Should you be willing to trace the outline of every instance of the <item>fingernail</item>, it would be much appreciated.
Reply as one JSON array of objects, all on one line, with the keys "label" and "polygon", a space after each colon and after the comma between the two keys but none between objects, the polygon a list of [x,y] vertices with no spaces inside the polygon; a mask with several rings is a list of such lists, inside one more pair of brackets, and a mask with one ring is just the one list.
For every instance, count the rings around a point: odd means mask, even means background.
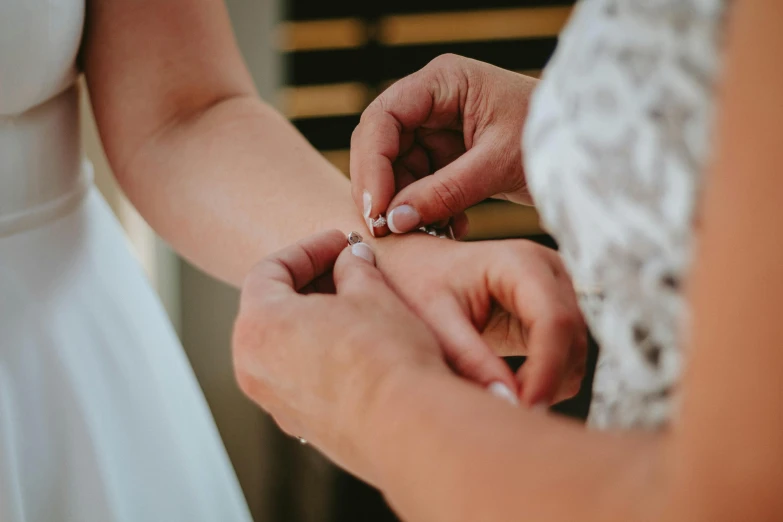
[{"label": "fingernail", "polygon": [[366,219],[370,217],[372,209],[372,197],[368,190],[363,190],[363,214]]},{"label": "fingernail", "polygon": [[418,226],[421,220],[419,213],[410,205],[401,205],[390,212],[387,217],[389,229],[394,233],[406,233]]},{"label": "fingernail", "polygon": [[514,406],[518,406],[519,402],[515,394],[511,390],[510,388],[503,383],[499,381],[494,381],[488,385],[487,390],[493,395],[509,403]]},{"label": "fingernail", "polygon": [[374,252],[367,244],[363,243],[358,243],[351,246],[351,250],[352,254],[365,260],[373,265],[376,264]]},{"label": "fingernail", "polygon": [[365,221],[368,229],[372,237],[375,237],[375,233],[373,223],[373,219],[369,217],[365,217]]}]

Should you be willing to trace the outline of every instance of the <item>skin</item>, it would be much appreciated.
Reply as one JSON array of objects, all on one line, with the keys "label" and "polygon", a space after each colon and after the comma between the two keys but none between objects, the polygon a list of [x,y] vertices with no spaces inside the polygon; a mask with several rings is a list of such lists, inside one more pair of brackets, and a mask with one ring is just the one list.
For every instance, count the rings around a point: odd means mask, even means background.
[{"label": "skin", "polygon": [[[783,151],[778,142],[783,129],[783,105],[779,100],[783,79],[776,50],[783,47],[778,21],[783,18],[783,4],[773,0],[733,3],[713,160],[701,208],[697,254],[688,288],[691,317],[687,370],[682,381],[682,405],[670,429],[657,433],[598,433],[547,414],[512,407],[452,375],[437,355],[437,348],[412,317],[391,313],[380,321],[364,288],[375,289],[381,275],[369,263],[340,252],[337,235],[323,234],[270,258],[256,270],[244,292],[234,340],[237,376],[245,392],[283,422],[283,427],[303,435],[340,464],[379,486],[404,520],[435,522],[534,520],[729,522],[739,520],[770,521],[783,519],[783,448],[781,407],[783,362],[781,309],[783,305],[783,241],[780,235]],[[312,300],[295,292],[310,276],[335,262],[336,294]],[[353,320],[333,325],[317,319],[322,312],[348,306]],[[272,303],[287,310],[285,316],[265,316]],[[390,309],[398,309],[394,294],[379,294]],[[324,387],[329,388],[333,401],[316,402]],[[264,376],[259,370],[274,361],[275,369]],[[301,309],[309,312],[306,320],[295,319]],[[397,329],[389,330],[389,321],[401,321]],[[375,327],[382,328],[383,337],[374,336]],[[287,387],[277,383],[285,375]],[[337,350],[339,362],[330,357]]]},{"label": "skin", "polygon": [[[525,119],[530,96],[539,80],[471,59],[454,55],[442,55],[419,71],[392,85],[369,105],[352,136],[351,169],[354,201],[363,209],[366,192],[371,195],[372,215],[379,213],[389,214],[402,205],[414,207],[420,218],[420,225],[452,219],[461,224],[466,208],[491,197],[524,204],[533,204],[526,186],[520,146],[522,123]],[[408,232],[412,226],[393,232]]]},{"label": "skin", "polygon": [[[224,4],[210,0],[89,0],[82,60],[96,120],[107,156],[122,188],[148,223],[184,257],[219,279],[239,287],[250,268],[260,259],[296,239],[325,229],[362,230],[365,221],[353,206],[349,182],[305,141],[289,122],[259,98],[235,44]],[[367,241],[378,254],[387,279],[415,309],[425,309],[425,299],[447,313],[429,325],[438,332],[467,332],[466,336],[444,335],[439,339],[451,364],[463,375],[482,385],[501,380],[527,402],[559,400],[573,392],[573,381],[582,377],[584,325],[566,279],[550,277],[540,283],[509,277],[498,280],[503,292],[543,296],[542,308],[514,317],[492,306],[493,293],[485,284],[486,274],[500,270],[495,262],[476,247],[452,242],[447,246],[430,237],[391,238],[379,242],[368,236]],[[541,249],[521,247],[519,242],[491,249],[527,250],[519,262],[537,273],[562,273],[560,261]],[[515,376],[490,348],[506,349],[516,334],[515,353],[530,352],[541,374]],[[521,332],[544,330],[558,324],[569,329],[558,343],[524,345]],[[440,277],[422,281],[409,274],[449,272],[458,257],[472,267],[470,283]]]}]

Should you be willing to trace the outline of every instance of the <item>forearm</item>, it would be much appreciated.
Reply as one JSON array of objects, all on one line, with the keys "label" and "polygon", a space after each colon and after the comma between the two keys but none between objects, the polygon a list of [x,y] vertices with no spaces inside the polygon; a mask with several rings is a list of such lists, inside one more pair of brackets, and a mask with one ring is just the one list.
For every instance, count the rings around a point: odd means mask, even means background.
[{"label": "forearm", "polygon": [[349,181],[323,158],[281,115],[254,97],[248,96],[229,99],[170,125],[145,142],[128,162],[117,170],[118,179],[131,200],[145,218],[178,252],[209,273],[232,284],[239,284],[249,268],[264,256],[318,230],[337,228],[347,232],[354,229],[366,236],[366,227],[351,198]]},{"label": "forearm", "polygon": [[658,459],[661,438],[653,435],[620,435],[591,432],[575,423],[539,412],[512,408],[472,385],[451,376],[402,377],[384,393],[370,418],[366,437],[371,464],[369,474],[405,520],[433,522],[481,521],[485,522],[523,520],[557,522],[616,520],[626,522],[656,519],[655,514],[660,505],[662,464]]}]

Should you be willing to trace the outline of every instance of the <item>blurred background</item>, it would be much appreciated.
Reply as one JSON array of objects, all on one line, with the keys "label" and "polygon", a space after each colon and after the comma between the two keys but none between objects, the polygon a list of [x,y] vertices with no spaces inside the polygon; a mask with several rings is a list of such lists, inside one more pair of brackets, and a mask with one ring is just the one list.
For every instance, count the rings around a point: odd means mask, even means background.
[{"label": "blurred background", "polygon": [[[283,112],[330,161],[348,175],[350,137],[364,107],[391,82],[417,70],[442,53],[456,53],[537,77],[556,46],[556,35],[569,17],[573,1],[549,0],[397,0],[391,3],[341,0],[226,0],[240,48],[263,98]],[[84,103],[84,141],[95,168],[97,182],[124,227],[173,322],[205,394],[239,478],[255,520],[267,522],[397,521],[377,492],[335,468],[312,449],[281,434],[274,423],[241,395],[234,382],[230,359],[230,331],[237,308],[238,291],[217,282],[177,257],[150,229],[118,190],[101,149],[88,104]],[[535,211],[502,202],[486,202],[470,210],[471,240],[526,237],[555,247],[539,227]],[[590,377],[577,398],[556,408],[562,413],[581,419],[588,412]]]}]

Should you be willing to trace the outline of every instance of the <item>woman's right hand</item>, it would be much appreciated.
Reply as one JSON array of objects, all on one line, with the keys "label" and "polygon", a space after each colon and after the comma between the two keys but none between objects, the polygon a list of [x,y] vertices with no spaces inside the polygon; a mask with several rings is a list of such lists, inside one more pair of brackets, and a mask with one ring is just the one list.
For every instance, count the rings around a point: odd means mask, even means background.
[{"label": "woman's right hand", "polygon": [[[351,139],[351,172],[354,200],[367,220],[385,213],[391,232],[406,233],[420,226],[455,218],[457,232],[464,230],[463,210],[489,197],[498,197],[518,203],[532,203],[528,193],[522,164],[521,135],[530,96],[537,83],[536,79],[456,55],[442,55],[421,70],[397,82],[379,96],[365,111]],[[368,220],[368,226],[374,235],[386,229],[373,229]]]}]

